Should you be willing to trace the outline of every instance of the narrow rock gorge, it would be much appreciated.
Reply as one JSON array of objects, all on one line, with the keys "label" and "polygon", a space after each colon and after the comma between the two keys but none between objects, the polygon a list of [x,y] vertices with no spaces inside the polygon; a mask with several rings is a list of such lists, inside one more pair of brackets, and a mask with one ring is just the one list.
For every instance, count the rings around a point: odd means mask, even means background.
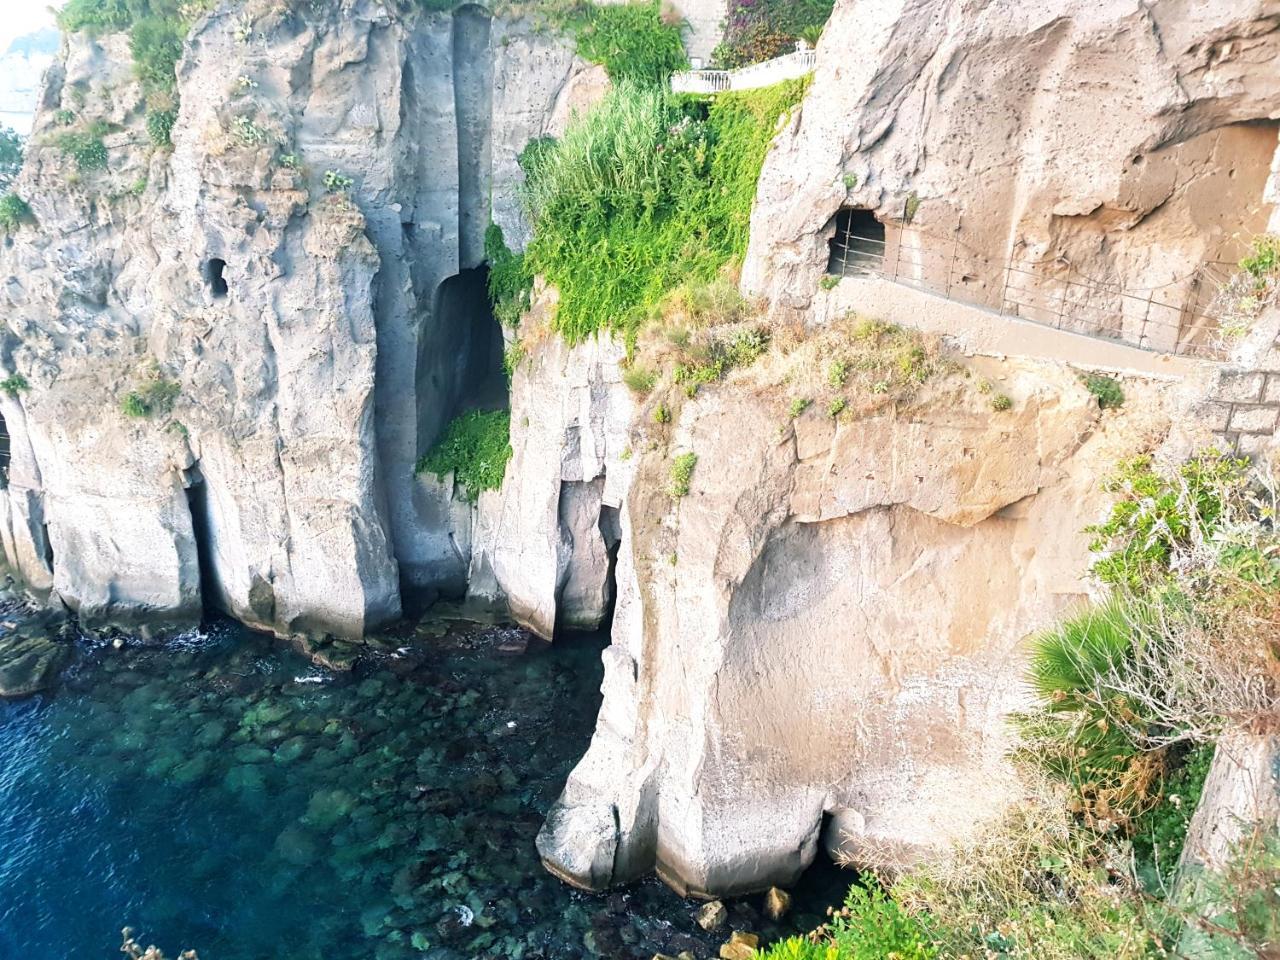
[{"label": "narrow rock gorge", "polygon": [[[742,92],[669,94],[683,120],[654,122],[664,147],[729,178],[708,156],[753,124],[764,129],[762,164],[724,162],[750,175],[739,257],[650,282],[627,315],[602,316],[589,336],[567,330],[562,316],[614,288],[574,292],[532,275],[514,300],[501,293],[512,263],[538,263],[539,197],[529,186],[599,105],[642,89],[590,40],[530,3],[228,0],[201,6],[180,45],[170,131],[155,137],[156,106],[126,31],[70,30],[44,80],[24,166],[12,186],[31,214],[0,247],[0,338],[1,411],[8,447],[0,536],[13,582],[34,603],[73,614],[83,630],[164,638],[220,614],[309,650],[335,641],[361,650],[440,600],[557,642],[574,631],[608,631],[596,732],[536,835],[542,865],[572,886],[598,892],[655,874],[681,895],[711,900],[791,887],[823,858],[892,876],[945,858],[1027,801],[1009,717],[1035,708],[1027,641],[1106,594],[1091,572],[1117,466],[1144,455],[1172,465],[1211,447],[1261,466],[1276,461],[1280,392],[1280,319],[1270,278],[1249,294],[1247,327],[1226,338],[1224,297],[1256,238],[1280,231],[1280,6],[1272,0],[837,1],[816,45],[816,67],[768,108]],[[469,414],[509,415],[509,458],[488,490],[422,467],[454,424]],[[655,22],[685,21],[685,51],[702,66],[748,15],[739,3],[690,2],[648,11]],[[1242,773],[1222,754],[1206,795],[1236,811]],[[1202,811],[1187,857],[1227,862]],[[710,135],[685,132],[716,121],[714,97],[743,96],[741,111]],[[693,260],[716,239],[691,226],[674,260]],[[756,85],[747,69],[683,82]],[[610,154],[601,179],[631,168]],[[1275,818],[1265,795],[1249,822]]]}]

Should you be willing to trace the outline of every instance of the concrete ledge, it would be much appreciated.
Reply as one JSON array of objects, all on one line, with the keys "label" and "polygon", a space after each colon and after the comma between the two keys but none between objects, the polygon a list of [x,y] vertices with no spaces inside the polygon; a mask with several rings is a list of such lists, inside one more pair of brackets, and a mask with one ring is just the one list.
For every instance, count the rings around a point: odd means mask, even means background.
[{"label": "concrete ledge", "polygon": [[908,328],[944,335],[966,353],[999,357],[1016,356],[1048,360],[1101,370],[1175,380],[1190,377],[1221,366],[1211,361],[1145,350],[1115,340],[1053,328],[956,301],[878,277],[844,277],[832,290],[819,292],[815,301],[815,314],[821,322],[851,313],[880,319]]}]

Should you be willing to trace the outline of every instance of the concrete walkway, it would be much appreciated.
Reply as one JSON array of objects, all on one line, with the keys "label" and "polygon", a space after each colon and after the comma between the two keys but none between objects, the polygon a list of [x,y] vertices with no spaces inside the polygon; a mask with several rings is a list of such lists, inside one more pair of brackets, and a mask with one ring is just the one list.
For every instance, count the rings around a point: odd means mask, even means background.
[{"label": "concrete walkway", "polygon": [[851,313],[884,320],[901,326],[946,336],[966,353],[1000,357],[1015,356],[1049,360],[1097,370],[1177,380],[1220,368],[1220,364],[1207,360],[1141,349],[1118,340],[1058,329],[953,300],[875,276],[847,276],[831,290],[819,292],[816,304],[819,318],[828,319]]}]

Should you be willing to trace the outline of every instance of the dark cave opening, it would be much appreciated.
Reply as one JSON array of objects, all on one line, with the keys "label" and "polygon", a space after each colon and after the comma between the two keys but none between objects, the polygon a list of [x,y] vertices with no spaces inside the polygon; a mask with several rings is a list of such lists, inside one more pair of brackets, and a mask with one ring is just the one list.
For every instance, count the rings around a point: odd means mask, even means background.
[{"label": "dark cave opening", "polygon": [[8,488],[9,480],[11,453],[11,444],[9,431],[4,417],[0,414],[0,489]]},{"label": "dark cave opening", "polygon": [[219,299],[226,296],[229,288],[224,273],[226,266],[225,260],[218,258],[212,258],[206,262],[205,271],[205,278],[213,297]]},{"label": "dark cave opening", "polygon": [[876,218],[872,210],[846,207],[839,210],[835,217],[835,232],[829,243],[830,250],[827,273],[836,276],[877,272],[882,268],[885,256],[886,244],[885,225]]},{"label": "dark cave opening", "polygon": [[196,466],[188,478],[186,492],[197,556],[203,612],[206,617],[212,614],[227,612],[226,606],[222,601],[222,591],[217,580],[212,541],[212,526],[209,511],[207,486]]},{"label": "dark cave opening", "polygon": [[443,282],[437,290],[431,335],[420,337],[416,389],[418,412],[418,456],[428,452],[451,420],[460,414],[473,410],[504,410],[509,408],[508,386],[503,366],[504,344],[501,326],[494,315],[488,293],[488,266],[482,265],[461,272]]}]

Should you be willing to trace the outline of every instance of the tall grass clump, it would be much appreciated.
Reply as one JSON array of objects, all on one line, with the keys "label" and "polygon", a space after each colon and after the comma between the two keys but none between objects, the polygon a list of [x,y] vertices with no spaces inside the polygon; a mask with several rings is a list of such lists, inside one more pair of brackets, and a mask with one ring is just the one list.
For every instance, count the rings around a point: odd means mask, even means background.
[{"label": "tall grass clump", "polygon": [[534,224],[534,237],[525,254],[530,272],[543,275],[559,289],[561,300],[553,326],[572,343],[605,328],[625,334],[631,343],[640,324],[668,293],[687,281],[711,282],[726,264],[741,260],[745,253],[757,179],[780,116],[798,101],[805,86],[797,80],[759,91],[721,95],[710,103],[675,97],[658,88],[625,82],[614,89],[594,111],[571,126],[562,141],[540,151],[529,167],[525,199]]}]

